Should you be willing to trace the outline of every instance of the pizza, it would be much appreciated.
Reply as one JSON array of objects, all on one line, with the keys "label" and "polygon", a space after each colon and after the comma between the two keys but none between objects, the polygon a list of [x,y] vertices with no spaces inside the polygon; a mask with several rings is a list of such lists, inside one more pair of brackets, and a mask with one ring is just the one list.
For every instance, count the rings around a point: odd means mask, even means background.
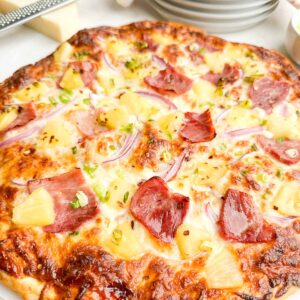
[{"label": "pizza", "polygon": [[0,119],[0,280],[25,299],[65,299],[100,300],[104,299],[211,300],[268,300],[285,298],[300,287],[300,74],[285,57],[274,51],[250,45],[228,42],[186,25],[156,21],[145,21],[119,27],[104,27],[82,30],[44,59],[33,65],[23,67],[0,85],[1,112]]}]

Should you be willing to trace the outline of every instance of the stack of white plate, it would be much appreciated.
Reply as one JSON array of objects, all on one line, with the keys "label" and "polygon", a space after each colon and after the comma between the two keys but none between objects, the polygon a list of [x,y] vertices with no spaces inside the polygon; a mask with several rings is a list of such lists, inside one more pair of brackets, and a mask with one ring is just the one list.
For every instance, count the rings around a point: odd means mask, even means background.
[{"label": "stack of white plate", "polygon": [[276,8],[280,0],[146,0],[164,19],[196,25],[207,30],[209,32],[216,32],[221,33],[239,31],[250,27],[266,19]]}]

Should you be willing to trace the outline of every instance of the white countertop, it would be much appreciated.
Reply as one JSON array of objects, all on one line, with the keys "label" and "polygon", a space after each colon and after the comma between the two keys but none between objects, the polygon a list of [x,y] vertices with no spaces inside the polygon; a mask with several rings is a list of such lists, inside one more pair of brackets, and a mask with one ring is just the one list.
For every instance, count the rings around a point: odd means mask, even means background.
[{"label": "white countertop", "polygon": [[[46,37],[41,34],[23,26],[0,34],[0,82],[9,76],[20,67],[30,63],[33,63],[50,53],[57,47],[58,43]],[[133,6],[127,9],[119,7],[114,0],[79,0],[80,22],[81,28],[92,27],[103,25],[119,25],[135,21],[147,19],[160,19],[159,15],[142,0],[136,0]],[[269,48],[273,48],[281,51],[285,53],[284,44],[283,46],[286,29],[294,9],[286,0],[280,0],[280,3],[276,10],[267,20],[252,28],[241,32],[220,35],[220,36],[233,41],[245,42]],[[0,287],[0,298],[12,300],[19,299]]]}]

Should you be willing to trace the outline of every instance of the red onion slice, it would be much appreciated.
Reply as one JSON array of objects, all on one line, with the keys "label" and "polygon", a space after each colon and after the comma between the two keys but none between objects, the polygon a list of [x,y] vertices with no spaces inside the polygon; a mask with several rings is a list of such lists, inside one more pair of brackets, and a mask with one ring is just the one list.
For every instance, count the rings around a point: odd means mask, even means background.
[{"label": "red onion slice", "polygon": [[20,141],[29,137],[41,129],[41,126],[34,126],[30,128],[26,130],[25,130],[19,134],[16,135],[12,137],[0,142],[0,148],[2,148],[12,144],[12,143]]},{"label": "red onion slice", "polygon": [[166,172],[160,177],[163,179],[167,182],[171,181],[174,177],[175,178],[180,169],[185,158],[188,153],[187,149],[185,149],[177,158],[170,166]]},{"label": "red onion slice", "polygon": [[214,224],[218,221],[218,216],[216,212],[214,210],[210,202],[206,203],[204,208],[206,216],[207,216],[210,221]]},{"label": "red onion slice", "polygon": [[216,123],[223,119],[227,113],[228,113],[230,109],[226,109],[224,110],[220,113],[220,114],[216,116],[215,120],[215,124]]},{"label": "red onion slice", "polygon": [[27,184],[28,183],[23,180],[19,179],[12,179],[11,182],[12,183],[15,185],[20,186],[26,186]]},{"label": "red onion slice", "polygon": [[231,131],[224,133],[225,136],[232,137],[237,137],[245,135],[253,135],[262,134],[264,131],[264,127],[262,126],[256,126],[258,127],[245,128]]},{"label": "red onion slice", "polygon": [[292,216],[288,217],[280,216],[270,213],[268,213],[264,215],[265,219],[269,220],[269,221],[278,225],[283,226],[285,227],[290,225],[297,217]]},{"label": "red onion slice", "polygon": [[132,149],[133,151],[134,146],[139,139],[141,134],[138,130],[135,134],[127,136],[123,145],[118,153],[114,156],[102,162],[104,164],[110,163],[121,159],[125,157]]},{"label": "red onion slice", "polygon": [[115,72],[118,72],[118,69],[112,64],[110,60],[107,56],[108,55],[103,54],[103,59],[108,68]]},{"label": "red onion slice", "polygon": [[159,100],[168,106],[169,109],[177,109],[177,106],[170,100],[156,93],[148,91],[137,91],[136,93],[142,96],[148,97]]},{"label": "red onion slice", "polygon": [[164,60],[164,59],[156,55],[153,55],[152,58],[152,60],[154,63],[155,64],[160,68],[163,69],[163,70],[167,68],[167,64]]}]

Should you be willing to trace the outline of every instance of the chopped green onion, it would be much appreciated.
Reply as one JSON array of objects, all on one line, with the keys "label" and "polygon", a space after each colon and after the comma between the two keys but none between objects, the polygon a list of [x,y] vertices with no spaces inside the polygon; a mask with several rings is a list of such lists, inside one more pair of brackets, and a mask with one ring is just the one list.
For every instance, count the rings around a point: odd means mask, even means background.
[{"label": "chopped green onion", "polygon": [[167,163],[171,161],[171,156],[170,152],[169,152],[165,150],[162,152],[162,155],[163,161]]},{"label": "chopped green onion", "polygon": [[129,197],[129,191],[126,191],[126,192],[123,197],[123,202],[126,203]]},{"label": "chopped green onion", "polygon": [[86,50],[81,50],[81,51],[74,53],[74,56],[77,60],[82,61],[85,56],[89,55],[89,52],[85,51]]},{"label": "chopped green onion", "polygon": [[257,180],[262,183],[266,183],[267,179],[266,175],[264,174],[258,174],[257,176]]},{"label": "chopped green onion", "polygon": [[276,174],[276,178],[277,177],[280,179],[282,179],[282,175],[281,170],[277,170]]},{"label": "chopped green onion", "polygon": [[242,176],[246,176],[248,173],[248,171],[247,170],[243,170],[240,172]]},{"label": "chopped green onion", "polygon": [[74,200],[70,202],[70,206],[74,209],[77,209],[81,207],[80,202],[78,198],[75,198]]},{"label": "chopped green onion", "polygon": [[215,89],[215,94],[219,96],[223,96],[223,86],[218,86],[216,90]]},{"label": "chopped green onion", "polygon": [[266,119],[265,119],[261,121],[261,126],[264,126],[268,124],[266,123],[268,123]]},{"label": "chopped green onion", "polygon": [[90,99],[89,98],[85,98],[82,100],[84,104],[89,105],[90,103]]},{"label": "chopped green onion", "polygon": [[253,151],[257,151],[258,149],[257,145],[256,144],[252,144],[251,147],[252,152]]},{"label": "chopped green onion", "polygon": [[199,49],[199,54],[204,55],[206,51],[206,49],[202,47],[202,48]]},{"label": "chopped green onion", "polygon": [[112,77],[109,81],[110,83],[110,85],[113,89],[115,86],[115,81]]},{"label": "chopped green onion", "polygon": [[132,133],[133,131],[133,125],[135,124],[131,123],[127,125],[123,125],[120,130],[127,133]]},{"label": "chopped green onion", "polygon": [[154,144],[155,143],[155,139],[151,138],[148,140],[148,144]]},{"label": "chopped green onion", "polygon": [[219,147],[220,150],[223,151],[227,149],[227,147],[225,143],[221,143]]},{"label": "chopped green onion", "polygon": [[59,95],[59,97],[58,95],[60,101],[65,104],[69,102],[70,102],[72,94],[72,92],[65,89],[66,90],[61,91]]},{"label": "chopped green onion", "polygon": [[74,155],[77,154],[77,147],[75,146],[71,148],[72,152]]},{"label": "chopped green onion", "polygon": [[69,234],[69,236],[75,236],[79,235],[80,231],[71,231]]},{"label": "chopped green onion", "polygon": [[148,48],[148,43],[144,41],[139,41],[135,43],[135,45],[138,49],[142,50]]},{"label": "chopped green onion", "polygon": [[280,137],[275,140],[280,143],[281,143],[285,141],[285,138],[284,137]]},{"label": "chopped green onion", "polygon": [[241,151],[237,151],[233,154],[236,156],[240,156],[243,155],[243,152]]},{"label": "chopped green onion", "polygon": [[170,132],[166,133],[166,134],[169,139],[173,139],[173,137],[171,133]]},{"label": "chopped green onion", "polygon": [[133,58],[130,60],[125,62],[125,67],[131,71],[133,72],[140,68],[141,67],[141,63],[135,58]]},{"label": "chopped green onion", "polygon": [[49,101],[51,105],[55,106],[58,105],[58,101],[53,97],[52,96],[48,98]]},{"label": "chopped green onion", "polygon": [[118,229],[115,229],[112,233],[112,242],[117,245],[119,245],[123,235],[122,231]]},{"label": "chopped green onion", "polygon": [[97,164],[90,162],[88,163],[84,163],[83,166],[83,170],[92,178],[96,177],[95,176],[95,173],[98,167]]},{"label": "chopped green onion", "polygon": [[263,77],[265,75],[261,74],[254,74],[250,76],[247,76],[244,78],[244,82],[249,83],[247,84],[251,84],[257,79],[259,79]]},{"label": "chopped green onion", "polygon": [[116,150],[116,147],[113,145],[109,145],[109,148],[112,150]]}]

